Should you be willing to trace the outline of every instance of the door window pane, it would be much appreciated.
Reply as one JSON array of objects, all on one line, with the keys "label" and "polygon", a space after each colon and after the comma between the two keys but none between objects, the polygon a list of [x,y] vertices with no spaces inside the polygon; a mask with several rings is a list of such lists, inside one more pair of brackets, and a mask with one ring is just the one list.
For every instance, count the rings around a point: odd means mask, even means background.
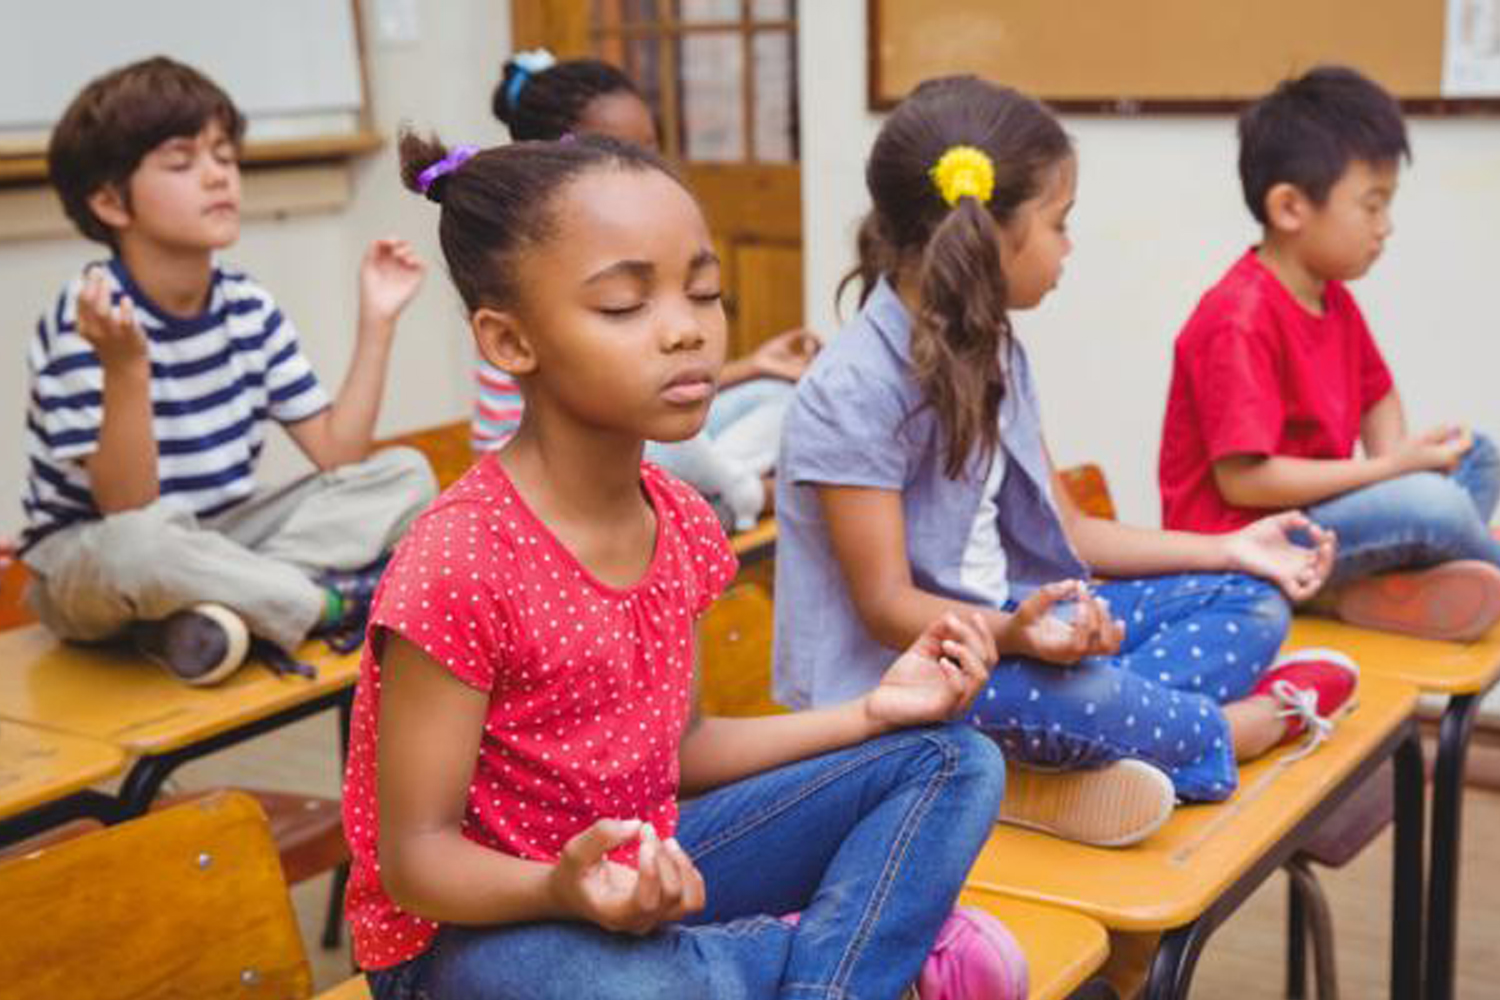
[{"label": "door window pane", "polygon": [[742,0],[681,0],[681,20],[685,23],[738,23],[742,16]]},{"label": "door window pane", "polygon": [[746,159],[743,82],[744,48],[741,33],[724,31],[690,33],[682,36],[682,59],[681,70],[684,143],[683,152],[686,159],[701,162],[732,162]]},{"label": "door window pane", "polygon": [[795,108],[796,79],[795,55],[791,35],[782,31],[763,31],[755,33],[752,42],[755,96],[754,111],[754,133],[755,159],[762,162],[788,163],[797,160]]}]

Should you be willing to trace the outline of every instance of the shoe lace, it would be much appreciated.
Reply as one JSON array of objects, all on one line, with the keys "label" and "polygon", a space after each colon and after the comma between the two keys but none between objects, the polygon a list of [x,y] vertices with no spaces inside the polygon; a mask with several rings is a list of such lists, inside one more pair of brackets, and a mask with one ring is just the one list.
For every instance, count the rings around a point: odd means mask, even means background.
[{"label": "shoe lace", "polygon": [[1301,747],[1284,757],[1284,762],[1291,762],[1311,754],[1331,736],[1335,723],[1317,712],[1318,696],[1315,690],[1299,687],[1286,680],[1278,680],[1271,685],[1271,694],[1283,707],[1277,712],[1278,717],[1300,720],[1305,727],[1306,737]]}]

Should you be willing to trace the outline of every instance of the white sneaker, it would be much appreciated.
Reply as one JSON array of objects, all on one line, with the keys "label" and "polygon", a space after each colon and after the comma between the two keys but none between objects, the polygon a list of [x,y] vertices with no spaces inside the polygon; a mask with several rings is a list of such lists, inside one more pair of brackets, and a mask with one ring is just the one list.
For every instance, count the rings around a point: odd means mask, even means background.
[{"label": "white sneaker", "polygon": [[244,663],[249,647],[249,631],[240,616],[229,608],[213,603],[200,603],[157,621],[138,621],[132,628],[132,639],[140,652],[163,666],[178,679],[192,686],[212,685],[224,680]]},{"label": "white sneaker", "polygon": [[1148,838],[1170,818],[1177,802],[1175,789],[1167,774],[1140,759],[1123,759],[1099,768],[1066,771],[1040,770],[1008,764],[1006,790],[997,819],[1001,822],[1039,830],[1065,839],[1101,847],[1125,847]]}]

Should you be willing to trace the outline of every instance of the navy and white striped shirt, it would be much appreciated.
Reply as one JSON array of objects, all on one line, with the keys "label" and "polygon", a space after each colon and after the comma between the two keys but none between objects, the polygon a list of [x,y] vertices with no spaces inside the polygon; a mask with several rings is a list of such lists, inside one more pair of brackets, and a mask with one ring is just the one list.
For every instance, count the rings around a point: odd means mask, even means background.
[{"label": "navy and white striped shirt", "polygon": [[[151,387],[161,495],[178,497],[200,516],[212,516],[244,500],[255,490],[254,467],[264,444],[264,422],[268,417],[286,425],[309,418],[329,406],[329,399],[300,348],[295,330],[265,290],[241,273],[215,268],[205,311],[191,319],[169,315],[152,303],[133,281],[120,260],[111,260],[106,267],[113,301],[128,293],[149,344]],[[99,517],[83,460],[96,449],[103,413],[103,370],[94,349],[75,329],[76,304],[83,276],[68,283],[50,313],[40,317],[28,354],[31,390],[27,419],[26,447],[29,470],[23,501],[27,524],[22,540],[23,551],[50,533],[74,523]]]}]

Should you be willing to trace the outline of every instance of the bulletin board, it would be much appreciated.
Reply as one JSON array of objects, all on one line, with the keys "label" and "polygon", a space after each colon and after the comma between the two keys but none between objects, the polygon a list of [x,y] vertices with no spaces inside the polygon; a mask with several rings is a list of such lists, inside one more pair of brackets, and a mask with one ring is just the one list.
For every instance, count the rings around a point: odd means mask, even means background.
[{"label": "bulletin board", "polygon": [[1061,111],[1107,113],[1231,111],[1286,78],[1325,62],[1356,66],[1396,94],[1410,113],[1500,113],[1500,89],[1455,98],[1452,61],[1445,62],[1445,48],[1458,21],[1450,22],[1450,10],[1468,17],[1460,43],[1500,59],[1500,39],[1495,36],[1493,0],[868,0],[870,106],[888,110],[924,78],[959,73],[974,73],[1033,94]]},{"label": "bulletin board", "polygon": [[45,150],[51,129],[71,99],[88,81],[115,67],[155,55],[166,55],[202,70],[230,94],[247,118],[245,161],[249,163],[325,159],[369,150],[380,145],[370,125],[358,0],[258,0],[251,4],[206,0],[134,0],[104,4],[96,0],[0,0],[0,149],[0,182],[38,180],[45,176]]}]

